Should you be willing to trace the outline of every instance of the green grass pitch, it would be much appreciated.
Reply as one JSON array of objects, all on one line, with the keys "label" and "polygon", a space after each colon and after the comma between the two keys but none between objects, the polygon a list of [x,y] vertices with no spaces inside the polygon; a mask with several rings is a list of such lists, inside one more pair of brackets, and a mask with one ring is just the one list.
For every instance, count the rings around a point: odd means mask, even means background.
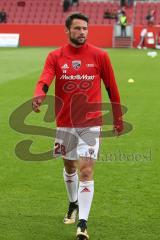
[{"label": "green grass pitch", "polygon": [[[111,58],[121,95],[122,103],[129,109],[124,118],[133,125],[133,131],[118,138],[104,138],[101,148],[100,160],[108,156],[105,160],[96,162],[95,175],[95,194],[88,224],[88,231],[92,240],[158,240],[160,235],[160,160],[159,140],[160,132],[159,90],[160,86],[160,52],[156,58],[147,57],[147,51],[108,49]],[[62,172],[63,167],[61,159],[37,162],[19,160],[15,154],[15,145],[22,140],[28,139],[35,140],[30,151],[37,153],[51,150],[54,140],[48,137],[28,135],[16,132],[9,125],[9,117],[16,108],[32,97],[34,86],[42,70],[44,61],[51,48],[19,48],[17,49],[0,49],[0,124],[1,128],[0,151],[0,240],[71,240],[75,238],[76,227],[63,225],[63,219],[67,205],[66,191],[63,183]],[[44,105],[40,114],[31,113],[26,120],[27,124],[41,125],[53,128],[53,123],[43,123],[43,117],[46,109]],[[128,78],[133,78],[136,82],[128,84]],[[103,89],[104,100],[108,100],[105,90]],[[49,89],[52,95],[53,89]]]}]

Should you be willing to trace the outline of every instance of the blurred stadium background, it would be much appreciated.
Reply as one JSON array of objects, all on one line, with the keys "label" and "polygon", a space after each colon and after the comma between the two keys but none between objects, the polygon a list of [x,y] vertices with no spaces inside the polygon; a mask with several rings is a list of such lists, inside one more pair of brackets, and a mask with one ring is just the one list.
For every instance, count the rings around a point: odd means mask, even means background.
[{"label": "blurred stadium background", "polygon": [[[121,95],[122,103],[128,110],[123,119],[133,125],[133,131],[118,138],[104,138],[101,147],[100,158],[96,165],[95,172],[95,194],[89,221],[89,227],[90,239],[95,240],[159,240],[160,232],[159,224],[160,220],[160,190],[159,138],[160,126],[159,121],[160,115],[159,110],[160,67],[159,50],[155,49],[160,27],[160,1],[87,1],[79,0],[79,5],[74,4],[65,13],[63,9],[63,1],[53,0],[0,0],[0,12],[6,12],[6,18],[0,18],[0,45],[4,46],[0,50],[0,127],[1,131],[0,148],[0,240],[64,240],[75,239],[75,226],[64,226],[63,219],[67,206],[67,200],[62,175],[63,162],[57,159],[49,161],[29,161],[32,159],[20,159],[15,152],[15,147],[19,142],[27,139],[33,141],[30,150],[33,155],[41,154],[52,149],[54,139],[40,135],[26,134],[14,131],[10,126],[9,121],[11,114],[22,104],[32,98],[34,88],[42,70],[45,59],[49,52],[67,42],[64,30],[64,22],[67,15],[73,11],[81,11],[90,16],[89,42],[106,49],[111,58]],[[104,18],[104,12],[117,13],[123,6],[127,17],[127,37],[121,37],[119,24],[116,19]],[[47,108],[44,104],[40,114],[30,113],[25,120],[26,124],[41,126],[52,129],[56,126],[53,122],[49,123],[43,121]],[[145,42],[147,49],[142,50],[136,49],[140,39],[140,32],[145,26],[149,34]],[[146,18],[147,14],[154,9],[154,20],[150,25]],[[106,92],[102,87],[104,100],[109,101]],[[50,87],[49,94],[53,95],[53,87]],[[128,79],[134,79],[134,82],[128,83]],[[149,53],[155,51],[155,56]],[[14,124],[17,125],[16,118]]]}]

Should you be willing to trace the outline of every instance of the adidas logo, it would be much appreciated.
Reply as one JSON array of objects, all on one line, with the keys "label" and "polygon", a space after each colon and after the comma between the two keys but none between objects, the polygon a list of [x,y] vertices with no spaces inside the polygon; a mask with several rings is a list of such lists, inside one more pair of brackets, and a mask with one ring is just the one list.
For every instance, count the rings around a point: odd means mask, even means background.
[{"label": "adidas logo", "polygon": [[69,68],[68,64],[65,64],[60,68],[64,69],[68,69]]},{"label": "adidas logo", "polygon": [[91,191],[87,188],[84,188],[81,192],[81,193],[85,192],[89,192]]}]

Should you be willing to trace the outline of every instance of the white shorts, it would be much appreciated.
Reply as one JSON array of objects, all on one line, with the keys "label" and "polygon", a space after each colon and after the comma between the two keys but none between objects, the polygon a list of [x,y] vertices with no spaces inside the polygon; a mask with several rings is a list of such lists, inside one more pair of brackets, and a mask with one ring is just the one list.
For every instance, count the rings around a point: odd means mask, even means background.
[{"label": "white shorts", "polygon": [[97,156],[99,151],[99,141],[101,129],[100,125],[95,127],[75,128],[58,127],[57,129],[55,142],[54,147],[54,154],[53,152],[54,157],[63,156],[64,159],[73,160],[77,160],[81,157],[89,157],[97,160]]}]

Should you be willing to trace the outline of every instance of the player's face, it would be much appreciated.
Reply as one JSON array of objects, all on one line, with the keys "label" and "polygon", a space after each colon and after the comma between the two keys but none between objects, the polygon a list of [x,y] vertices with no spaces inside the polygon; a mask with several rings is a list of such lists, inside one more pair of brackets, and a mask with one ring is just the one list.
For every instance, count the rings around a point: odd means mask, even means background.
[{"label": "player's face", "polygon": [[72,24],[70,28],[68,34],[69,32],[69,38],[71,42],[72,43],[77,46],[83,45],[86,41],[88,33],[88,23],[86,21],[78,19],[74,19],[72,22]]}]

